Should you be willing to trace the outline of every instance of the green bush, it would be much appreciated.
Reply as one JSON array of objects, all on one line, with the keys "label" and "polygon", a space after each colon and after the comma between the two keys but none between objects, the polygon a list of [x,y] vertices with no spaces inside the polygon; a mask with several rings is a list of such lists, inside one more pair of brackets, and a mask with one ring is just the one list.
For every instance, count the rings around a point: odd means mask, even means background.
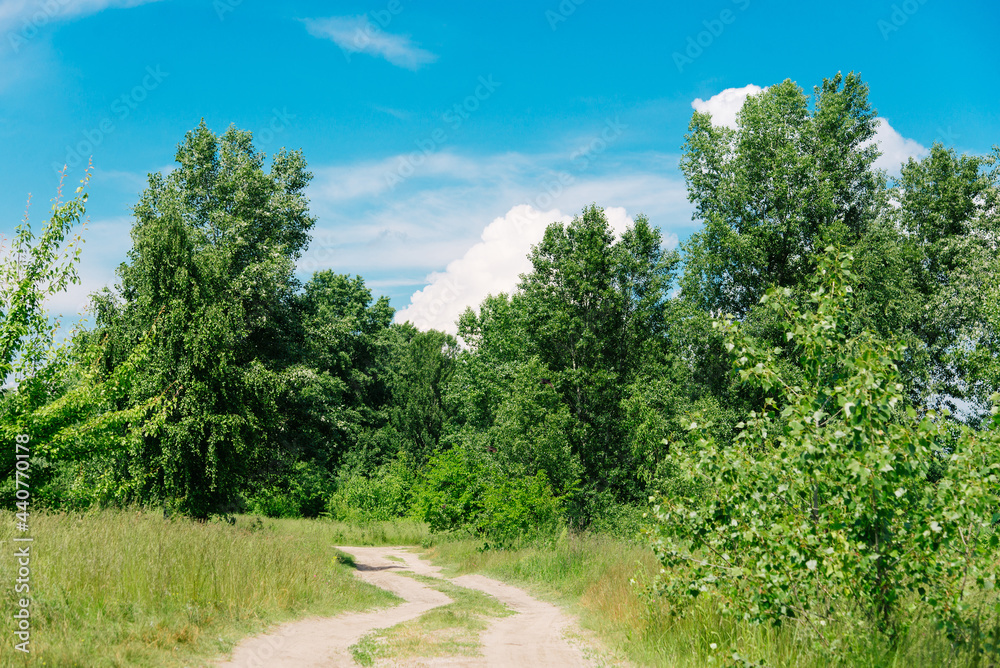
[{"label": "green bush", "polygon": [[797,372],[790,380],[777,360],[782,350],[763,348],[730,318],[718,321],[742,381],[765,392],[765,406],[736,426],[742,430],[731,447],[720,447],[706,424],[691,422],[692,445],[670,450],[679,477],[691,484],[657,500],[657,530],[652,536],[654,549],[671,574],[660,587],[680,609],[694,596],[711,596],[726,610],[748,621],[775,624],[798,621],[798,630],[832,655],[865,646],[873,629],[894,646],[915,620],[931,617],[954,643],[978,651],[996,648],[995,552],[999,541],[991,526],[995,518],[998,460],[995,434],[961,428],[959,437],[947,434],[943,418],[929,411],[922,417],[906,404],[896,364],[904,349],[866,334],[851,337],[847,329],[854,277],[849,256],[829,253],[822,259],[811,310],[803,311],[790,304],[788,291],[770,291],[762,300],[782,315]]},{"label": "green bush", "polygon": [[333,520],[362,522],[375,521],[384,521],[407,516],[411,510],[415,477],[407,463],[400,459],[395,459],[377,469],[374,475],[368,477],[357,471],[344,472],[338,480],[336,490],[329,498],[326,505],[326,512]]},{"label": "green bush", "polygon": [[246,497],[246,508],[248,512],[274,518],[316,517],[322,513],[333,486],[331,475],[318,465],[312,462],[298,461],[288,471],[281,484],[268,486]]},{"label": "green bush", "polygon": [[541,470],[533,477],[512,477],[501,473],[487,461],[481,460],[465,447],[456,447],[433,456],[417,489],[414,502],[415,511],[435,532],[465,531],[483,539],[489,544],[504,546],[535,537],[554,534],[562,525],[564,517],[564,499],[554,495],[549,481]]},{"label": "green bush", "polygon": [[294,518],[299,516],[299,510],[296,504],[285,490],[272,486],[263,489],[247,498],[246,503],[247,511],[251,514],[261,515],[272,518]]}]

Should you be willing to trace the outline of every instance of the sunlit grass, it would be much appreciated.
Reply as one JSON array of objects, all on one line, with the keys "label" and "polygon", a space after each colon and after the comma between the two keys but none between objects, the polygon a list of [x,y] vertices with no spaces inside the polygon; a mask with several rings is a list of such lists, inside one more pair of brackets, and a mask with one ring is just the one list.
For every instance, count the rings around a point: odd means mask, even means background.
[{"label": "sunlit grass", "polygon": [[[706,599],[692,605],[684,616],[671,616],[665,604],[646,587],[659,572],[660,566],[649,547],[638,541],[631,542],[599,535],[568,535],[552,543],[512,550],[483,550],[481,541],[457,541],[436,543],[426,554],[450,575],[472,572],[488,574],[528,589],[539,597],[555,602],[579,615],[582,626],[603,641],[611,652],[637,665],[693,668],[711,665],[745,665],[733,659],[734,650],[745,660],[770,666],[809,668],[824,666],[880,667],[977,665],[974,657],[954,650],[941,632],[927,619],[917,621],[895,651],[870,628],[851,631],[857,648],[851,655],[821,653],[793,623],[780,628],[750,624],[723,614]],[[828,634],[835,638],[839,630],[831,629]],[[987,661],[979,665],[996,665]]]},{"label": "sunlit grass", "polygon": [[[356,579],[349,567],[338,562],[333,545],[416,542],[426,533],[419,524],[400,522],[358,528],[320,520],[260,520],[240,516],[235,526],[220,522],[199,523],[183,519],[165,520],[160,512],[101,511],[77,514],[31,514],[31,655],[14,651],[11,632],[0,645],[0,665],[96,666],[205,666],[211,658],[226,653],[245,636],[260,632],[276,622],[311,615],[327,615],[391,604],[396,597]],[[12,549],[5,548],[2,564],[6,625],[10,631],[15,599],[14,586],[16,565]],[[0,540],[10,547],[14,532],[13,513],[0,513]]]},{"label": "sunlit grass", "polygon": [[480,634],[486,630],[490,620],[511,615],[512,611],[491,596],[481,592],[451,584],[440,579],[410,574],[415,579],[446,594],[454,602],[432,609],[415,619],[367,635],[351,648],[355,661],[363,666],[369,666],[382,659],[397,661],[437,657],[468,657],[481,655]]}]

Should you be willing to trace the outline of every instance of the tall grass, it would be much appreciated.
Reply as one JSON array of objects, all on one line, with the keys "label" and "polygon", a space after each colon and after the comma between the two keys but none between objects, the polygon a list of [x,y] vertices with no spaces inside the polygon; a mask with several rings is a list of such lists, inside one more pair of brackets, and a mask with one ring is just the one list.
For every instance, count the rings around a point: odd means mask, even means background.
[{"label": "tall grass", "polygon": [[[13,650],[12,617],[18,595],[13,592],[17,566],[12,547],[5,547],[0,562],[6,631],[0,644],[0,665],[97,666],[205,666],[212,657],[227,653],[239,640],[276,622],[313,614],[326,615],[390,604],[394,596],[353,578],[350,569],[336,562],[333,545],[418,542],[427,534],[422,524],[401,522],[358,527],[323,521],[238,518],[235,526],[220,522],[198,523],[183,519],[164,520],[162,513],[105,511],[77,514],[31,514],[31,655]],[[13,546],[14,516],[0,512],[0,538],[5,546]]]},{"label": "tall grass", "polygon": [[[953,650],[945,637],[926,619],[916,622],[898,647],[892,650],[876,633],[861,630],[862,646],[851,655],[829,656],[808,643],[793,623],[777,628],[750,624],[723,614],[707,600],[696,602],[684,616],[672,616],[664,603],[651,594],[648,586],[661,569],[648,546],[639,541],[629,541],[595,534],[564,535],[553,543],[508,550],[482,550],[482,542],[468,540],[437,543],[427,552],[431,559],[453,573],[483,572],[520,585],[579,614],[583,626],[601,638],[613,652],[640,666],[690,667],[746,665],[742,659],[768,666],[790,666],[808,668],[825,666],[880,667],[977,665],[975,657]],[[734,650],[743,658],[737,662],[733,658]]]}]

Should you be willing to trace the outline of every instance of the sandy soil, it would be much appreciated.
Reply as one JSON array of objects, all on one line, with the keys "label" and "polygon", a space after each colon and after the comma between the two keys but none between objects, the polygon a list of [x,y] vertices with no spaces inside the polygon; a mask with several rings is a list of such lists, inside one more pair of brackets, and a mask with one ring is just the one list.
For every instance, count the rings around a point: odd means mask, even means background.
[{"label": "sandy soil", "polygon": [[[230,668],[302,668],[355,665],[348,649],[371,631],[387,628],[417,617],[434,608],[452,602],[449,597],[408,577],[396,574],[402,571],[441,578],[440,569],[402,548],[382,547],[345,547],[337,548],[353,556],[357,566],[357,577],[396,594],[405,601],[391,608],[365,613],[349,613],[330,618],[313,618],[285,624],[264,635],[246,639],[234,651],[230,660],[216,665]],[[575,629],[573,622],[556,606],[536,599],[520,589],[480,575],[467,575],[448,580],[452,584],[481,591],[493,596],[517,614],[494,620],[482,636],[482,656],[469,658],[429,658],[405,664],[412,666],[460,666],[515,667],[544,666],[548,668],[590,666],[579,646],[568,641],[566,635]]]}]

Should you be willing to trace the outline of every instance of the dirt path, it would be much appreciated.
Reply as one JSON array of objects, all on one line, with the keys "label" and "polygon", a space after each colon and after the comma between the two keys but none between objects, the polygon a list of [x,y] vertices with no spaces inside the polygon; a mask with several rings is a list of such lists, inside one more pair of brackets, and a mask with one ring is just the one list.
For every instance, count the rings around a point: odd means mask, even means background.
[{"label": "dirt path", "polygon": [[[304,668],[355,665],[348,648],[372,631],[391,627],[417,617],[434,608],[452,602],[448,596],[398,572],[407,571],[426,576],[441,578],[440,569],[402,548],[380,547],[338,547],[355,558],[358,578],[394,593],[405,601],[395,607],[366,613],[349,613],[330,618],[313,618],[285,624],[267,634],[247,639],[236,648],[231,659],[217,665],[229,668]],[[500,667],[543,666],[550,668],[593,666],[577,646],[567,641],[565,634],[573,629],[573,622],[554,605],[537,600],[520,589],[480,575],[467,575],[447,580],[456,585],[484,592],[496,598],[515,612],[512,616],[494,620],[481,638],[483,656],[473,658],[429,658],[418,661],[420,666],[477,666]]]}]

